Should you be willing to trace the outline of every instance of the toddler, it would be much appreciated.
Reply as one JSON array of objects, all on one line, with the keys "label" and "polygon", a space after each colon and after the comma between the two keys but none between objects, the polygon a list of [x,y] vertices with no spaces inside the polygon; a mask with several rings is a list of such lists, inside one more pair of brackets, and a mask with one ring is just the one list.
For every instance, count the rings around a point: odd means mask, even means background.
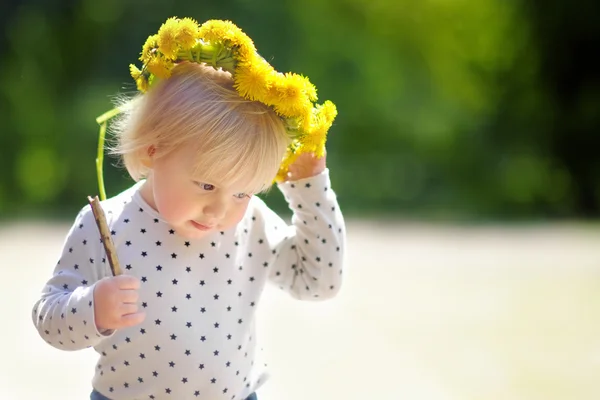
[{"label": "toddler", "polygon": [[[67,235],[60,259],[33,308],[33,321],[42,338],[55,348],[72,351],[92,347],[99,353],[91,390],[91,400],[174,399],[256,399],[255,391],[265,382],[267,374],[255,332],[255,312],[266,284],[270,282],[299,300],[323,300],[333,297],[340,290],[345,246],[345,225],[325,166],[324,136],[335,115],[332,103],[313,107],[316,92],[306,77],[276,73],[255,51],[251,40],[229,21],[210,21],[199,27],[194,20],[171,18],[143,45],[143,69],[130,68],[141,93],[118,109],[121,117],[113,125],[118,140],[112,151],[120,155],[135,184],[101,203],[123,273],[113,277],[90,205],[83,206]],[[270,188],[275,180],[294,214],[289,226],[257,196]]]}]

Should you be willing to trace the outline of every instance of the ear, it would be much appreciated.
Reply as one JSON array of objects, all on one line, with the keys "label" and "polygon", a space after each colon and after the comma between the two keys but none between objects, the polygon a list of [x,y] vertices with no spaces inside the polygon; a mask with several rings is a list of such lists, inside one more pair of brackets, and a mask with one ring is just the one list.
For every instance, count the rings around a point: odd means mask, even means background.
[{"label": "ear", "polygon": [[156,148],[153,144],[146,149],[146,151],[141,156],[141,162],[144,167],[148,168],[152,168],[153,163],[155,154],[156,154]]}]

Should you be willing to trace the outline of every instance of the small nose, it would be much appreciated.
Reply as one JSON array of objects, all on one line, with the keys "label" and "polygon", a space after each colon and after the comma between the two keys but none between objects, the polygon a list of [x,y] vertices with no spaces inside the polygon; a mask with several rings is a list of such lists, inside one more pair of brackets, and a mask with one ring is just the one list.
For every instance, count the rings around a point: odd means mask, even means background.
[{"label": "small nose", "polygon": [[204,206],[203,210],[203,214],[208,217],[218,220],[222,219],[224,217],[226,210],[226,203],[221,199],[217,198],[212,201]]}]

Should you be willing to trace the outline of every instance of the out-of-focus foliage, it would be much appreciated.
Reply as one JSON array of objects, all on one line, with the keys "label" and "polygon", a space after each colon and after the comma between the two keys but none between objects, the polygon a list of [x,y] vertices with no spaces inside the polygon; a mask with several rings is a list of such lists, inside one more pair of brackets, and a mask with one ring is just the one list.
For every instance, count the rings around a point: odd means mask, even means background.
[{"label": "out-of-focus foliage", "polygon": [[[135,86],[128,74],[128,63],[135,62],[144,41],[169,16],[191,16],[201,21],[212,18],[231,19],[253,38],[260,52],[279,70],[306,74],[319,89],[320,98],[334,100],[340,112],[328,139],[328,162],[339,199],[347,213],[373,214],[381,212],[431,218],[582,217],[600,215],[600,163],[599,159],[600,69],[592,57],[599,49],[600,6],[594,0],[531,2],[496,0],[345,0],[265,1],[234,0],[215,2],[136,0],[7,1],[0,5],[3,36],[0,43],[0,216],[38,212],[71,213],[85,203],[86,195],[98,193],[94,164],[98,129],[94,118],[112,107],[111,96],[135,91]],[[105,159],[105,178],[109,196],[132,183],[116,159]],[[275,207],[286,207],[279,195],[268,196]]]}]

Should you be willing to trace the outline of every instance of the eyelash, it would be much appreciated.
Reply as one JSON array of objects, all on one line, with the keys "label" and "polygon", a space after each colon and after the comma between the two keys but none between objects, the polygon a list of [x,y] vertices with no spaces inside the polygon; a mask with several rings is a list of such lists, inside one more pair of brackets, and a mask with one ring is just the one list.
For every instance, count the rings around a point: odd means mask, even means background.
[{"label": "eyelash", "polygon": [[[215,189],[214,185],[206,183],[199,182],[195,182],[201,189],[207,191],[211,191]],[[238,193],[233,196],[237,199],[243,199],[247,197],[249,198],[250,197],[248,194],[244,193]],[[207,189],[206,186],[210,186],[210,189]]]}]

